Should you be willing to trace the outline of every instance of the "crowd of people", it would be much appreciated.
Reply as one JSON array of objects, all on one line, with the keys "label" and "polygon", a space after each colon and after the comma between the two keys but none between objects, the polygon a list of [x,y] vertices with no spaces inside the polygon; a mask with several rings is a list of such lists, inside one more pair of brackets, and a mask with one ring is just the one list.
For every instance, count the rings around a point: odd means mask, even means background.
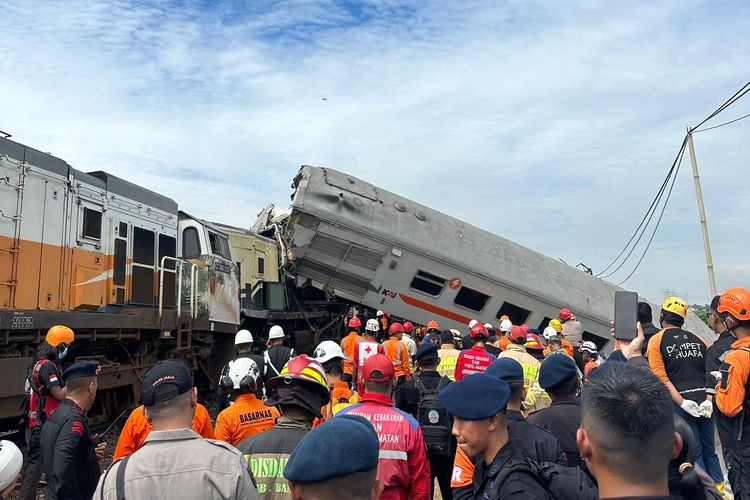
[{"label": "crowd of people", "polygon": [[[729,483],[735,498],[750,499],[750,290],[732,287],[713,299],[708,322],[718,337],[711,345],[683,327],[689,309],[683,300],[671,296],[662,305],[656,327],[649,304],[639,303],[636,333],[615,341],[616,350],[605,359],[568,308],[540,332],[502,317],[498,326],[472,321],[463,332],[457,329],[441,330],[435,319],[423,327],[395,320],[379,310],[373,318],[349,317],[344,338],[320,342],[311,356],[294,353],[281,326],[272,326],[264,354],[254,353],[252,332],[241,330],[235,336],[236,357],[225,366],[217,383],[218,414],[214,421],[200,402],[190,369],[180,360],[161,360],[143,376],[139,407],[132,411],[121,431],[112,463],[100,470],[106,444],[91,432],[86,416],[97,395],[98,363],[80,360],[61,372],[60,364],[75,336],[65,325],[50,328],[30,370],[26,465],[20,491],[22,500],[34,499],[42,472],[46,475],[45,498],[56,499],[220,499],[429,499],[438,488],[443,499],[572,498],[719,499]],[[0,441],[0,498],[14,491],[21,472],[22,454],[12,442]],[[713,441],[716,424],[727,473],[726,479]]]}]

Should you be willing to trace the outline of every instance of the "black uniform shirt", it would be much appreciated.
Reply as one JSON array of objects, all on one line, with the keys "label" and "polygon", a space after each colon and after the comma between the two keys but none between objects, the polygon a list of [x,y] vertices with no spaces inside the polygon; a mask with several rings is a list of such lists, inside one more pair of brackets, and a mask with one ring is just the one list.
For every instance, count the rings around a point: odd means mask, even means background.
[{"label": "black uniform shirt", "polygon": [[555,399],[548,408],[532,413],[529,417],[527,421],[548,431],[558,439],[567,458],[568,466],[573,467],[578,466],[580,461],[580,453],[577,446],[576,439],[577,430],[580,426],[581,422],[581,415],[580,402],[573,397]]},{"label": "black uniform shirt", "polygon": [[100,473],[99,463],[95,453],[94,441],[86,418],[82,409],[70,399],[65,399],[46,421],[42,428],[41,435],[42,460],[48,483],[45,493],[45,498],[61,500],[90,500],[96,488]]},{"label": "black uniform shirt", "polygon": [[508,409],[506,412],[506,421],[510,438],[517,450],[526,457],[538,463],[549,462],[567,466],[568,462],[565,454],[558,439],[548,431],[526,421],[523,415],[520,411]]},{"label": "black uniform shirt", "polygon": [[479,460],[473,476],[474,498],[494,500],[505,499],[524,499],[533,500],[549,498],[540,480],[528,473],[520,471],[513,473],[498,485],[495,480],[509,461],[520,462],[524,461],[523,455],[515,448],[510,440],[498,453],[492,463],[488,467],[484,460]]},{"label": "black uniform shirt", "polygon": [[[402,387],[396,394],[396,399],[395,403],[396,407],[416,417],[420,396],[419,392],[412,380],[404,383]],[[436,371],[424,371],[419,377],[427,390],[432,390],[437,388],[442,380],[442,376]]]}]

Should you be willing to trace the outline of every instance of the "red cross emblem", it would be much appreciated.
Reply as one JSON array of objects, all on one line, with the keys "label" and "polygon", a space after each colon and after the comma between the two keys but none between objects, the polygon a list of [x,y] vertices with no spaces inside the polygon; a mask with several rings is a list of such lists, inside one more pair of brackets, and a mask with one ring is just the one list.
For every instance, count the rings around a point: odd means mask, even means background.
[{"label": "red cross emblem", "polygon": [[370,354],[372,350],[373,349],[369,346],[368,345],[365,349],[365,352],[368,354]]}]

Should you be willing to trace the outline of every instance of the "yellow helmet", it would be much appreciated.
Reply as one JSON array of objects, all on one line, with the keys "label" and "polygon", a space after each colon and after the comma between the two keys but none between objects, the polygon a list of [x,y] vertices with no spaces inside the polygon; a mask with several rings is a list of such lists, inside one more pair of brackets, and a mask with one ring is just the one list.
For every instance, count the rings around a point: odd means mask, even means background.
[{"label": "yellow helmet", "polygon": [[686,318],[688,307],[686,302],[680,298],[676,297],[668,297],[662,305],[662,310],[673,313],[679,316],[684,319]]},{"label": "yellow helmet", "polygon": [[551,319],[548,326],[554,329],[558,334],[562,332],[562,326],[561,322],[557,319]]},{"label": "yellow helmet", "polygon": [[74,341],[74,333],[72,329],[63,325],[55,325],[49,329],[44,340],[52,346],[57,346],[63,343],[68,345]]}]

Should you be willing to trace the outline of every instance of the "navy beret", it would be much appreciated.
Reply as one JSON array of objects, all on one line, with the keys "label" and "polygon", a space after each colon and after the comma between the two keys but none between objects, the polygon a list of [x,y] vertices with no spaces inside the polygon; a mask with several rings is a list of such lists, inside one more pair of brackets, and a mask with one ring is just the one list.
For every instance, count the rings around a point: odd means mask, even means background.
[{"label": "navy beret", "polygon": [[487,419],[496,414],[505,411],[510,395],[510,389],[506,382],[484,373],[470,375],[455,383],[448,384],[439,394],[439,401],[447,411],[456,417],[465,420],[482,420]]},{"label": "navy beret", "polygon": [[519,362],[511,358],[502,357],[496,360],[488,367],[484,373],[490,376],[496,377],[507,382],[510,381],[524,381],[524,375],[523,368]]},{"label": "navy beret", "polygon": [[438,350],[438,345],[428,341],[421,344],[413,357],[414,360],[419,360],[420,358],[432,355],[437,356]]},{"label": "navy beret", "polygon": [[539,385],[545,390],[568,380],[574,376],[577,376],[578,372],[574,359],[563,353],[558,353],[549,356],[543,361],[539,370]]},{"label": "navy beret", "polygon": [[378,465],[379,451],[379,438],[372,424],[366,419],[358,415],[341,414],[323,423],[308,433],[299,443],[293,451],[284,468],[283,475],[287,480],[301,484],[314,483],[355,473],[373,470]]},{"label": "navy beret", "polygon": [[93,377],[97,377],[96,371],[99,366],[99,363],[95,361],[79,361],[67,368],[63,373],[62,377],[65,382],[76,378]]}]

